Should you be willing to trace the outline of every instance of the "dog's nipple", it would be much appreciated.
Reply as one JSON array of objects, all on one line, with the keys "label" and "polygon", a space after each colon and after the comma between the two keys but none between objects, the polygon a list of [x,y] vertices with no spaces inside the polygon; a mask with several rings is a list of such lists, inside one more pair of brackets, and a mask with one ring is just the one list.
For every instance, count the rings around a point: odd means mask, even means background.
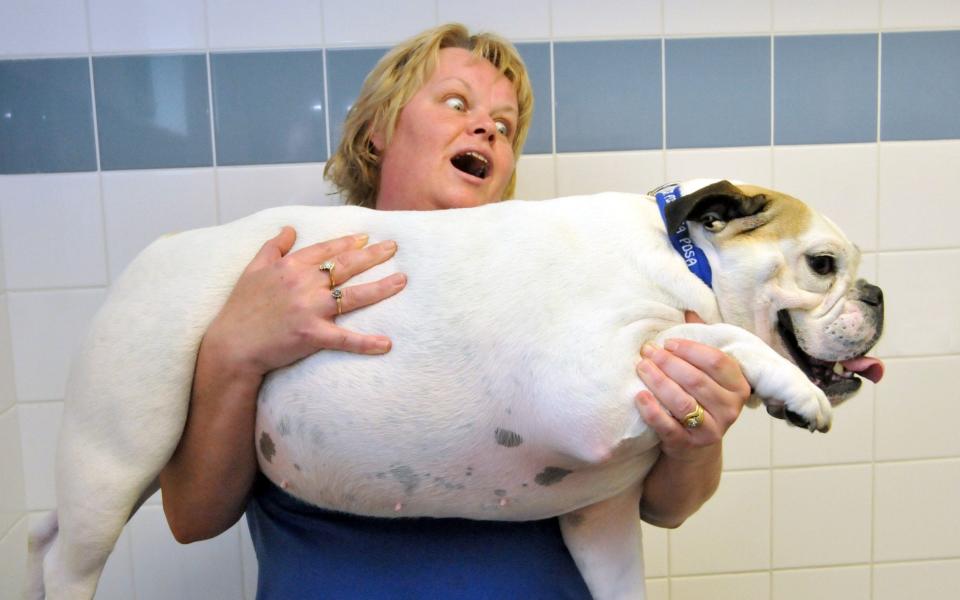
[{"label": "dog's nipple", "polygon": [[395,513],[396,512],[400,512],[401,511],[403,507],[402,503],[398,502],[397,502],[394,508]]}]

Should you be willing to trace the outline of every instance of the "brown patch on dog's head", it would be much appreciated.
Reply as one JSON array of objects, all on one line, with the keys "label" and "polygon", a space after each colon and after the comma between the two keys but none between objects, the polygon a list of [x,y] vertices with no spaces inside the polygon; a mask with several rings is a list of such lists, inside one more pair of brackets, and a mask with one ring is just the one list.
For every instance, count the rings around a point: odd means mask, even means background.
[{"label": "brown patch on dog's head", "polygon": [[810,226],[811,210],[800,201],[788,195],[761,187],[748,185],[738,186],[723,180],[700,189],[667,205],[666,210],[668,231],[676,231],[684,221],[700,223],[706,233],[715,235],[718,242],[735,238],[739,241],[758,241],[796,237]]}]

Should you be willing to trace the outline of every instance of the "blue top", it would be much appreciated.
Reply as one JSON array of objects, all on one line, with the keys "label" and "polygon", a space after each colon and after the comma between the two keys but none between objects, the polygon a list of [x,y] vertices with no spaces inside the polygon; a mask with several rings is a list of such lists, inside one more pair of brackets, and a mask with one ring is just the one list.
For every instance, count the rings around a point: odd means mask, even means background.
[{"label": "blue top", "polygon": [[522,522],[475,521],[462,519],[399,518],[393,519],[361,517],[317,508],[295,499],[259,474],[246,514],[259,564],[257,600],[324,599],[431,599],[435,598],[490,599],[523,598],[533,600],[590,599],[590,595],[562,539],[557,519]]}]

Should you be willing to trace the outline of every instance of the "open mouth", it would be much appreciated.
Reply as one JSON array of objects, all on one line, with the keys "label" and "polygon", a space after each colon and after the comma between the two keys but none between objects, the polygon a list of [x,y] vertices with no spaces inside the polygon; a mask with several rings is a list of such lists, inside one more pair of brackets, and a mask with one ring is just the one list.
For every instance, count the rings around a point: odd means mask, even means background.
[{"label": "open mouth", "polygon": [[794,361],[813,383],[821,389],[832,402],[841,401],[856,392],[862,385],[861,376],[869,379],[875,383],[883,376],[883,363],[877,359],[865,356],[857,357],[842,361],[826,361],[815,358],[803,351],[797,340],[791,318],[787,310],[781,310],[777,312],[778,320],[777,330]]},{"label": "open mouth", "polygon": [[468,151],[452,157],[451,162],[454,167],[461,171],[480,179],[485,179],[490,172],[490,165],[488,159],[476,152],[472,151]]}]

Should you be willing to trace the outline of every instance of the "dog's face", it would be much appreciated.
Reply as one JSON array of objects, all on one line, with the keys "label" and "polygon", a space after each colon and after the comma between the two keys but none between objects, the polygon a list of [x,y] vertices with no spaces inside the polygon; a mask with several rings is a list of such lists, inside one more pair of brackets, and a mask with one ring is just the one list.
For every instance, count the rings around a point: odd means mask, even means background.
[{"label": "dog's face", "polygon": [[876,382],[882,377],[883,363],[865,355],[881,336],[883,321],[883,300],[880,288],[856,277],[861,253],[832,222],[798,200],[778,192],[753,186],[739,186],[723,181],[701,189],[669,205],[667,210],[668,228],[687,220],[693,240],[703,248],[714,267],[714,286],[723,320],[751,331],[797,365],[825,392],[832,404],[839,404],[860,389],[862,375]]}]

